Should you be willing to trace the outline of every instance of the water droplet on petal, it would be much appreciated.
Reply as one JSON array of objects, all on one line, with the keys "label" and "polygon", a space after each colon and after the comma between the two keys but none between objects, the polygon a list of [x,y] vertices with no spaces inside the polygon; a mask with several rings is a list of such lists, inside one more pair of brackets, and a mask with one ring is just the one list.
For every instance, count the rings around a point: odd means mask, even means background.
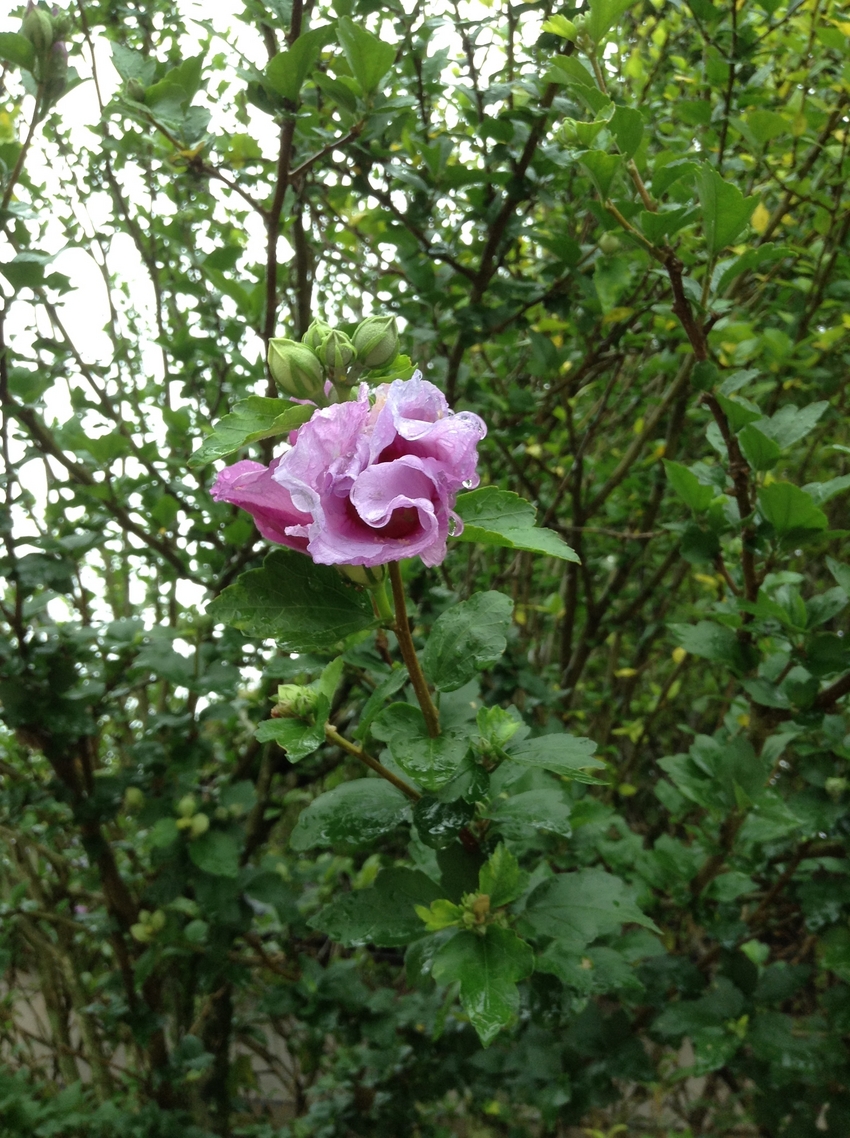
[{"label": "water droplet on petal", "polygon": [[473,487],[474,481],[471,477],[468,479],[464,480],[462,484],[464,488],[469,489]]},{"label": "water droplet on petal", "polygon": [[448,525],[448,535],[451,537],[456,536],[460,531],[462,527],[460,520],[456,515],[450,515]]}]

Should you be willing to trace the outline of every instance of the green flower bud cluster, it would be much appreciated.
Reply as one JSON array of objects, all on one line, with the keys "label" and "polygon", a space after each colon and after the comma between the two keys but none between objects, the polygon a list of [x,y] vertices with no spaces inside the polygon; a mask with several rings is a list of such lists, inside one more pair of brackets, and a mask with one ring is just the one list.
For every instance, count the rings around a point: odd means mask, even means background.
[{"label": "green flower bud cluster", "polygon": [[285,393],[295,398],[313,401],[319,405],[327,404],[325,386],[328,381],[344,400],[364,370],[383,368],[391,364],[398,354],[399,337],[395,317],[374,316],[360,322],[351,337],[321,320],[313,321],[299,343],[285,338],[273,339],[269,343],[268,362],[273,379]]},{"label": "green flower bud cluster", "polygon": [[142,944],[147,944],[154,940],[159,932],[165,927],[167,916],[162,908],[152,912],[143,908],[139,913],[139,921],[130,927],[130,932],[133,939]]},{"label": "green flower bud cluster", "polygon": [[44,100],[49,105],[56,101],[63,92],[67,83],[68,57],[65,38],[70,29],[70,21],[66,14],[52,14],[30,0],[21,25],[21,32],[33,46],[35,57],[33,72],[34,78],[43,85]]},{"label": "green flower bud cluster", "polygon": [[206,813],[197,811],[197,804],[193,795],[189,794],[181,799],[176,808],[178,816],[176,823],[177,828],[181,830],[188,830],[190,839],[198,838],[209,829],[210,823],[209,817]]}]

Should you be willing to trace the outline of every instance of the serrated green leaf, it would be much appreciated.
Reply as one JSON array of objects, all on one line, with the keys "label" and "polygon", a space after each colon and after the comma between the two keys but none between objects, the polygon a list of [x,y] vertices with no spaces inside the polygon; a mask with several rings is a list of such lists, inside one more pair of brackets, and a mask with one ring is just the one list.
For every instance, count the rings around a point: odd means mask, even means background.
[{"label": "serrated green leaf", "polygon": [[759,508],[763,516],[774,528],[779,537],[796,532],[817,531],[827,528],[828,518],[814,503],[811,497],[798,487],[788,482],[776,481],[759,489],[758,498]]},{"label": "serrated green leaf", "polygon": [[340,844],[360,847],[368,845],[377,838],[392,831],[409,817],[409,803],[404,794],[382,779],[368,777],[343,783],[315,799],[300,815],[290,838],[292,848],[299,851],[316,847]]},{"label": "serrated green leaf", "polygon": [[590,0],[589,6],[590,10],[587,19],[587,33],[596,44],[600,44],[609,31],[618,24],[622,16],[632,5],[635,0]]},{"label": "serrated green leaf", "polygon": [[235,839],[229,834],[219,830],[209,830],[189,843],[189,855],[192,862],[201,870],[213,876],[237,878],[239,870],[239,847]]},{"label": "serrated green leaf", "polygon": [[502,655],[506,646],[506,635],[510,627],[513,608],[510,598],[499,592],[492,591],[475,594],[470,600],[452,606],[437,619],[431,631],[423,656],[423,666],[427,677],[439,691],[452,692],[463,686],[479,672],[495,663]]},{"label": "serrated green leaf", "polygon": [[205,438],[201,446],[189,459],[189,467],[195,468],[224,457],[249,444],[263,439],[289,433],[308,421],[315,409],[312,405],[291,404],[284,400],[256,396],[252,396],[235,404],[233,411],[218,423],[213,432]]},{"label": "serrated green leaf", "polygon": [[792,404],[784,405],[771,418],[760,420],[758,424],[760,430],[774,440],[782,450],[786,449],[807,436],[818,422],[829,406],[828,401],[818,401],[799,408]]},{"label": "serrated green leaf", "polygon": [[479,871],[479,891],[489,896],[491,909],[500,908],[517,899],[527,887],[528,874],[520,868],[516,857],[508,851],[504,844],[500,844]]},{"label": "serrated green leaf", "polygon": [[26,36],[18,32],[2,32],[0,36],[0,58],[15,65],[23,68],[28,71],[32,71],[36,60],[36,54],[33,45]]},{"label": "serrated green leaf", "polygon": [[668,480],[676,493],[693,511],[698,513],[707,509],[715,495],[714,487],[704,485],[690,469],[679,463],[664,459],[663,461]]},{"label": "serrated green leaf", "polygon": [[322,27],[303,32],[288,49],[277,54],[267,64],[264,74],[265,83],[281,96],[294,104],[298,103],[301,88],[314,65],[323,47],[334,38],[333,25],[327,25]]},{"label": "serrated green leaf", "polygon": [[376,737],[388,743],[393,758],[410,777],[427,790],[435,791],[448,784],[454,776],[469,748],[469,738],[460,731],[448,731],[434,738],[429,737],[421,711],[409,704],[394,703],[384,710],[373,723],[372,732]]},{"label": "serrated green leaf", "polygon": [[439,899],[439,887],[421,871],[401,867],[382,870],[371,887],[347,893],[334,899],[309,920],[310,927],[321,930],[337,943],[353,947],[371,943],[383,947],[405,946],[429,932],[417,914],[416,907],[426,906]]},{"label": "serrated green leaf", "polygon": [[574,551],[553,531],[535,526],[536,511],[533,505],[514,493],[491,487],[486,487],[457,496],[456,510],[463,520],[465,529],[454,540],[478,542],[482,544],[531,551],[573,562],[580,561]]},{"label": "serrated green leaf", "polygon": [[568,838],[572,832],[569,804],[561,798],[554,790],[530,790],[513,795],[507,799],[498,799],[490,805],[489,816],[502,834],[511,839],[520,839],[529,826],[537,830],[547,830]]},{"label": "serrated green leaf", "polygon": [[562,15],[556,14],[549,18],[542,26],[542,30],[556,35],[569,41],[574,42],[577,34],[575,26],[572,22]]},{"label": "serrated green leaf", "polygon": [[295,762],[315,752],[325,741],[324,727],[329,709],[329,702],[325,699],[323,708],[318,708],[320,722],[313,724],[306,723],[302,720],[293,718],[272,718],[262,722],[256,730],[255,735],[258,741],[262,743],[273,741],[286,751],[288,760]]},{"label": "serrated green leaf", "polygon": [[609,154],[600,150],[590,150],[580,156],[580,161],[588,171],[601,199],[604,201],[608,199],[613,181],[622,160],[622,155]]},{"label": "serrated green leaf", "polygon": [[216,620],[232,625],[250,635],[276,639],[283,649],[300,652],[331,649],[347,636],[375,626],[375,618],[367,593],[346,582],[334,568],[315,564],[305,554],[281,549],[268,555],[262,568],[245,573],[210,603],[206,612]]},{"label": "serrated green leaf", "polygon": [[432,975],[439,984],[459,982],[461,1003],[485,1048],[512,1020],[519,1010],[519,992],[515,984],[531,974],[534,960],[531,948],[512,931],[490,925],[484,936],[464,931],[457,933],[435,956],[432,967]]},{"label": "serrated green leaf", "polygon": [[508,744],[506,751],[509,759],[527,766],[542,768],[557,774],[568,776],[578,782],[594,783],[599,781],[586,772],[595,769],[605,769],[605,764],[593,756],[597,744],[589,738],[572,736],[564,733],[554,733],[549,735]]},{"label": "serrated green leaf", "polygon": [[365,94],[370,95],[374,94],[395,59],[395,49],[391,44],[385,43],[347,16],[341,16],[337,22],[337,34],[344,53],[354,76]]},{"label": "serrated green leaf", "polygon": [[697,169],[696,180],[702,212],[703,231],[708,253],[712,257],[734,242],[748,222],[757,203],[754,197],[745,198],[737,186],[724,180],[714,167],[704,164]]},{"label": "serrated green leaf", "polygon": [[555,876],[539,884],[529,896],[523,915],[523,927],[529,927],[535,934],[553,937],[576,949],[580,949],[602,935],[617,932],[624,923],[636,923],[657,932],[654,922],[640,911],[634,899],[634,891],[619,878],[599,869],[585,869]]},{"label": "serrated green leaf", "polygon": [[639,148],[643,135],[643,118],[639,111],[633,108],[617,105],[609,125],[616,141],[617,147],[626,158],[631,158]]},{"label": "serrated green leaf", "polygon": [[776,442],[767,436],[752,423],[748,423],[740,432],[738,437],[742,452],[750,465],[754,470],[761,471],[770,469],[779,459],[781,452],[780,448]]}]

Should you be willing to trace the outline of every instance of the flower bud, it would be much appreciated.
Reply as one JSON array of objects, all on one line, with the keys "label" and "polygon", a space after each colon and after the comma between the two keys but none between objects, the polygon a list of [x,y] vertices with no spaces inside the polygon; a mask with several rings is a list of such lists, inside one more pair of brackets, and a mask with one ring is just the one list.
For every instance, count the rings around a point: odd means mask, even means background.
[{"label": "flower bud", "polygon": [[144,102],[146,90],[145,86],[137,78],[130,78],[127,82],[125,90],[128,97],[137,102]]},{"label": "flower bud", "polygon": [[613,253],[619,249],[622,244],[616,234],[606,232],[601,235],[598,242],[599,249],[604,254],[608,255]]},{"label": "flower bud", "polygon": [[50,50],[54,41],[53,23],[49,14],[42,9],[30,3],[24,17],[21,30],[25,37],[32,43],[37,55],[43,56]]},{"label": "flower bud", "polygon": [[333,329],[325,322],[321,320],[315,320],[310,325],[302,337],[301,342],[318,354],[323,342]]},{"label": "flower bud", "polygon": [[333,330],[326,336],[317,352],[319,359],[325,366],[331,374],[332,381],[340,382],[339,378],[335,378],[334,373],[342,373],[341,377],[344,381],[344,373],[355,356],[355,349],[353,344],[346,334],[337,330]]},{"label": "flower bud", "polygon": [[133,813],[141,809],[145,801],[145,796],[143,792],[140,788],[134,786],[130,786],[125,789],[123,799],[124,809],[129,813]]},{"label": "flower bud", "polygon": [[178,803],[176,809],[178,815],[182,818],[190,818],[196,813],[196,798],[191,794],[186,794]]},{"label": "flower bud", "polygon": [[370,317],[359,324],[353,335],[353,344],[360,362],[367,368],[379,368],[391,363],[398,353],[399,338],[396,320],[394,317]]},{"label": "flower bud", "polygon": [[286,339],[273,339],[269,343],[268,362],[273,379],[284,392],[299,399],[310,400],[324,400],[324,375],[319,361],[310,349],[305,344]]},{"label": "flower bud", "polygon": [[341,564],[336,566],[341,573],[356,584],[374,589],[380,587],[388,577],[388,568],[386,564],[370,567],[359,565]]},{"label": "flower bud", "polygon": [[197,813],[191,818],[190,835],[191,838],[197,838],[208,831],[210,824],[210,819],[206,813]]},{"label": "flower bud", "polygon": [[307,718],[314,710],[318,701],[319,694],[316,689],[296,684],[286,684],[278,686],[277,701],[271,715],[276,718]]},{"label": "flower bud", "polygon": [[47,57],[44,72],[46,101],[51,104],[58,99],[64,91],[67,83],[68,63],[68,52],[65,43],[61,40],[54,43]]}]

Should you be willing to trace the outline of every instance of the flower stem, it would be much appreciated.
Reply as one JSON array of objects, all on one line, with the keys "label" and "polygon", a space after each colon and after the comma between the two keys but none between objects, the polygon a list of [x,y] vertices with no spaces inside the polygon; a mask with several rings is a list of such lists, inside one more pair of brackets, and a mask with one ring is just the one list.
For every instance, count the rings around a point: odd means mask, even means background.
[{"label": "flower stem", "polygon": [[405,664],[426,723],[426,727],[430,737],[434,738],[440,735],[439,716],[420,665],[409,629],[403,585],[399,564],[395,562],[389,562],[389,569],[396,614],[394,629]]},{"label": "flower stem", "polygon": [[391,771],[361,748],[346,739],[328,722],[325,727],[325,735],[326,739],[359,760],[393,785],[414,802],[419,801],[421,795],[411,786],[398,777]]},{"label": "flower stem", "polygon": [[378,586],[372,589],[371,593],[376,611],[381,620],[391,627],[395,622],[395,617],[386,588],[386,579]]}]

